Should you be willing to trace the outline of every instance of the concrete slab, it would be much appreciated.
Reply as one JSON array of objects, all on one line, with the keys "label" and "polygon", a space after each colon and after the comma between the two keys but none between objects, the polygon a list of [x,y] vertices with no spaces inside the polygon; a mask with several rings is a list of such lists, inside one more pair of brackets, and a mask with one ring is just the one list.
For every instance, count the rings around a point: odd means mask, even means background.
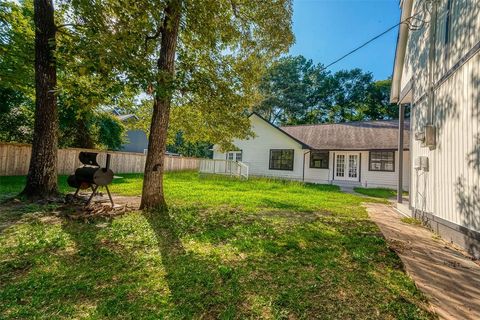
[{"label": "concrete slab", "polygon": [[444,241],[438,238],[430,231],[422,226],[405,223],[401,221],[402,215],[389,205],[367,203],[366,206],[370,217],[379,227],[390,245],[398,254],[405,265],[406,271],[414,280],[418,288],[424,292],[431,303],[434,310],[441,319],[480,319],[480,265],[471,259],[466,253],[461,251]]}]

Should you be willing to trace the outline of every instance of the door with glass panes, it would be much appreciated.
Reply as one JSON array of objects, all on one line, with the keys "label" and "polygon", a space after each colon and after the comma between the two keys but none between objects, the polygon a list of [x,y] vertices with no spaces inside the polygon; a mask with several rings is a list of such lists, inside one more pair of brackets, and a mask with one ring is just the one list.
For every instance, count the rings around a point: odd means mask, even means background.
[{"label": "door with glass panes", "polygon": [[229,151],[227,154],[227,160],[236,161],[242,162],[242,151]]},{"label": "door with glass panes", "polygon": [[355,181],[359,181],[359,153],[343,152],[345,153],[335,153],[335,167],[334,165],[335,170],[334,175],[335,180]]}]

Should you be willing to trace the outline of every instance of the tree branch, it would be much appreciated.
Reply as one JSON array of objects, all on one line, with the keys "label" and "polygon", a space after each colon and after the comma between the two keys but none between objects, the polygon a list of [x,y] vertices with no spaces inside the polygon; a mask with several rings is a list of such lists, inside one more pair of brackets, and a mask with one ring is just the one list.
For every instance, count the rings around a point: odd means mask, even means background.
[{"label": "tree branch", "polygon": [[153,40],[158,39],[161,35],[163,31],[163,29],[162,25],[159,25],[157,28],[157,29],[153,35],[149,35],[147,34],[145,38],[145,52],[147,52],[148,47],[147,49],[148,42],[149,40]]},{"label": "tree branch", "polygon": [[56,26],[56,30],[59,31],[59,29],[67,27],[75,27],[79,28],[84,27],[84,25],[78,24],[68,23],[70,24],[64,24],[58,25]]},{"label": "tree branch", "polygon": [[235,1],[236,0],[230,0],[231,5],[233,12],[233,13],[236,18],[238,18],[238,12],[237,5]]}]

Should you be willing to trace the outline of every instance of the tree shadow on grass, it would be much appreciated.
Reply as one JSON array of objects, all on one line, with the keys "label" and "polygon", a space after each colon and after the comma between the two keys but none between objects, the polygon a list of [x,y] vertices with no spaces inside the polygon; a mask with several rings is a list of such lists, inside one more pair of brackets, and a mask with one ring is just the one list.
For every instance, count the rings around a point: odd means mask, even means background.
[{"label": "tree shadow on grass", "polygon": [[240,301],[239,275],[234,267],[223,264],[217,257],[210,255],[201,256],[185,249],[179,237],[177,230],[169,212],[151,211],[143,213],[155,235],[164,268],[166,272],[166,278],[170,291],[172,303],[174,304],[174,316],[181,318],[200,318],[215,319],[220,318],[227,319],[234,318]]},{"label": "tree shadow on grass", "polygon": [[[225,211],[221,209],[205,212],[190,207],[171,209],[169,213],[149,212],[133,212],[109,222],[99,221],[84,223],[58,218],[53,226],[42,222],[26,231],[36,231],[29,237],[34,245],[15,251],[16,258],[30,269],[18,276],[10,267],[5,283],[0,282],[0,301],[9,306],[5,309],[0,302],[0,315],[9,308],[18,308],[11,318],[32,318],[51,317],[78,318],[84,315],[94,318],[159,318],[184,319],[201,318],[210,319],[257,318],[314,318],[320,314],[330,318],[345,318],[366,317],[375,309],[382,312],[371,318],[381,318],[386,314],[394,316],[404,313],[411,318],[417,315],[414,292],[406,295],[412,302],[396,301],[404,297],[388,288],[380,289],[392,280],[390,276],[370,277],[369,273],[378,269],[384,272],[397,263],[399,257],[384,258],[391,253],[378,236],[376,226],[367,219],[353,219],[346,216],[298,214],[293,218],[289,212],[258,214]],[[384,300],[390,303],[386,310],[375,307]],[[399,274],[400,281],[407,279],[403,274]],[[0,271],[4,269],[0,260]]]},{"label": "tree shadow on grass", "polygon": [[[169,316],[168,295],[168,288],[165,282],[162,262],[158,255],[149,255],[149,248],[155,248],[142,231],[148,228],[148,224],[138,213],[115,220],[116,227],[112,228],[112,222],[101,220],[84,223],[73,221],[53,212],[45,213],[32,212],[23,216],[21,224],[12,225],[0,238],[0,244],[4,244],[0,251],[0,318],[5,319],[58,317],[63,318],[81,318],[87,316],[95,318],[164,318]],[[130,223],[136,218],[140,218],[138,224]]]}]

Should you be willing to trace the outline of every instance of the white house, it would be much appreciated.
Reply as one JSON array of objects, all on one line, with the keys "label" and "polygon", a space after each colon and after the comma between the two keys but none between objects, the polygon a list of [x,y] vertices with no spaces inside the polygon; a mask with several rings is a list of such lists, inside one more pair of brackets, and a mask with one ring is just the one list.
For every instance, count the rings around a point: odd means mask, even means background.
[{"label": "white house", "polygon": [[[214,159],[221,159],[241,161],[248,166],[250,175],[275,177],[310,182],[355,186],[397,188],[398,164],[398,121],[373,121],[332,124],[307,125],[278,127],[270,123],[254,112],[249,118],[256,137],[246,140],[237,140],[233,142],[237,149],[223,153],[218,146],[214,146]],[[408,145],[404,154],[404,188],[408,190],[409,182],[409,164]],[[408,142],[408,130],[403,134]]]},{"label": "white house", "polygon": [[476,0],[402,0],[401,5],[403,22],[400,28],[397,46],[391,96],[391,101],[399,104],[401,114],[405,104],[410,104],[412,109],[410,122],[411,126],[410,148],[411,156],[410,200],[408,213],[425,221],[435,231],[446,239],[463,247],[480,258],[480,1]]}]

